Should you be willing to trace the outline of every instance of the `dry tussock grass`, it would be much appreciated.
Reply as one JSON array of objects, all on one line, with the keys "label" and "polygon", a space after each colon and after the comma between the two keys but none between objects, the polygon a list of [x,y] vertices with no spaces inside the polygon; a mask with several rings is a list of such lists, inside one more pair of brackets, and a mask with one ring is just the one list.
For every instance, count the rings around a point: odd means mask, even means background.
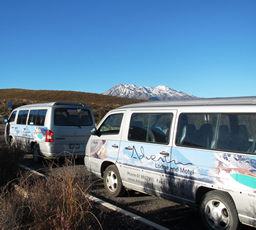
[{"label": "dry tussock grass", "polygon": [[25,153],[18,144],[14,146],[8,146],[2,137],[0,140],[0,205],[1,209],[0,216],[0,229],[78,229],[102,229],[99,220],[105,216],[100,209],[95,208],[88,200],[85,195],[88,191],[91,183],[86,172],[85,167],[76,167],[74,161],[66,159],[64,167],[59,167],[55,161],[49,163],[47,167],[49,173],[47,177],[43,178],[33,173],[22,171],[19,165],[22,161]]},{"label": "dry tussock grass", "polygon": [[102,229],[100,222],[104,215],[104,214],[100,209],[96,209],[86,197],[85,194],[89,191],[90,185],[90,181],[86,173],[85,167],[78,168],[70,161],[66,159],[65,167],[61,168],[57,177],[51,163],[49,166],[50,171],[46,179],[32,173],[23,173],[12,188],[5,186],[1,188],[0,197],[0,205],[1,209],[0,218],[0,229],[78,229]]},{"label": "dry tussock grass", "polygon": [[0,140],[0,186],[4,186],[7,182],[12,180],[16,178],[19,171],[20,170],[19,165],[21,161],[22,161],[25,154],[25,152],[21,150],[19,146],[18,145],[14,146],[9,146],[5,141],[3,137],[1,137]]}]

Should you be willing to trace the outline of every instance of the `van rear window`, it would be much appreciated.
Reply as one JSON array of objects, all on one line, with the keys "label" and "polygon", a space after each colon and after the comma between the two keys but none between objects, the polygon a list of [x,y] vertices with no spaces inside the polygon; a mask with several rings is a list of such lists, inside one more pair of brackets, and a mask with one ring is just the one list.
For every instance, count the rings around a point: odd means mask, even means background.
[{"label": "van rear window", "polygon": [[90,110],[86,109],[82,109],[80,108],[76,109],[72,108],[56,108],[54,112],[54,124],[58,126],[90,126],[93,124],[91,115]]}]

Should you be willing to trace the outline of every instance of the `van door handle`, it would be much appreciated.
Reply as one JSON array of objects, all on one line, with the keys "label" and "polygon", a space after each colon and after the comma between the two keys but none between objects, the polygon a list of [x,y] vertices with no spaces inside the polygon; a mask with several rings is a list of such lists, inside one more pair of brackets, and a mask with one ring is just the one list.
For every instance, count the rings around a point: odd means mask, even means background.
[{"label": "van door handle", "polygon": [[111,146],[114,148],[118,148],[118,145],[114,144]]},{"label": "van door handle", "polygon": [[166,156],[166,157],[169,156],[169,153],[165,152],[167,151],[163,151],[161,152],[160,153],[160,154]]},{"label": "van door handle", "polygon": [[129,147],[125,147],[126,150],[132,150],[132,147],[128,146]]}]

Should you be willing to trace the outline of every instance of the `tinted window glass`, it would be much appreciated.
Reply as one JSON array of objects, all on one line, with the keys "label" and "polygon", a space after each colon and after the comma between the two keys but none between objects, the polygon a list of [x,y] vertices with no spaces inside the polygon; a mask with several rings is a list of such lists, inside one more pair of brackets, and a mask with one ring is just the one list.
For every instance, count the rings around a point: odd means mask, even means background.
[{"label": "tinted window glass", "polygon": [[28,110],[23,110],[19,111],[17,120],[17,124],[26,124],[27,114],[28,116]]},{"label": "tinted window glass", "polygon": [[107,134],[118,134],[120,130],[122,120],[123,116],[123,114],[115,114],[108,116],[103,123],[99,129],[99,130],[102,135]]},{"label": "tinted window glass", "polygon": [[44,126],[44,123],[47,110],[31,110],[29,116],[28,123],[29,125],[33,125]]},{"label": "tinted window glass", "polygon": [[38,114],[36,122],[36,125],[43,126],[44,126],[44,123],[46,115],[47,110],[40,110],[39,109]]},{"label": "tinted window glass", "polygon": [[213,149],[239,152],[256,153],[256,114],[180,114],[179,119],[178,128],[176,138],[176,145],[186,146],[193,147],[200,147],[209,149]]},{"label": "tinted window glass", "polygon": [[31,110],[29,115],[28,124],[31,125],[35,125],[36,121],[36,117],[37,117],[38,110]]},{"label": "tinted window glass", "polygon": [[181,114],[179,118],[178,128],[176,138],[176,143],[177,145],[188,146],[196,146],[206,148],[214,148],[215,143],[214,140],[218,115],[216,114]]},{"label": "tinted window glass", "polygon": [[13,112],[10,117],[8,122],[13,122],[15,119],[17,111],[13,111]]},{"label": "tinted window glass", "polygon": [[131,118],[128,137],[129,140],[134,141],[148,142],[157,143],[168,144],[169,142],[170,129],[173,115],[168,113],[169,114],[163,113],[134,113]]},{"label": "tinted window glass", "polygon": [[69,108],[59,108],[54,110],[54,124],[58,126],[90,126],[93,124],[91,115],[90,111],[86,109],[82,109],[78,108],[79,109]]},{"label": "tinted window glass", "polygon": [[[221,126],[220,125],[217,145],[218,150],[219,149],[220,149],[243,152],[255,153],[256,133],[256,114],[226,114],[225,116],[229,117],[229,122],[226,122],[228,123]],[[221,123],[223,123],[223,119],[224,115],[222,115],[221,118]]]}]

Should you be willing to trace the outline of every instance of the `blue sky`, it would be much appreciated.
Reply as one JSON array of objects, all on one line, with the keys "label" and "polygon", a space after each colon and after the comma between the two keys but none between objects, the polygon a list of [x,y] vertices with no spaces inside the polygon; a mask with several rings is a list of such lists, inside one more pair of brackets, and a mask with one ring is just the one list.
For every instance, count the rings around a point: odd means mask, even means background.
[{"label": "blue sky", "polygon": [[74,0],[0,0],[0,88],[13,88],[59,90],[67,90],[97,93],[102,93],[118,84],[131,84],[156,87],[162,85],[200,97],[256,96],[256,0]]}]

